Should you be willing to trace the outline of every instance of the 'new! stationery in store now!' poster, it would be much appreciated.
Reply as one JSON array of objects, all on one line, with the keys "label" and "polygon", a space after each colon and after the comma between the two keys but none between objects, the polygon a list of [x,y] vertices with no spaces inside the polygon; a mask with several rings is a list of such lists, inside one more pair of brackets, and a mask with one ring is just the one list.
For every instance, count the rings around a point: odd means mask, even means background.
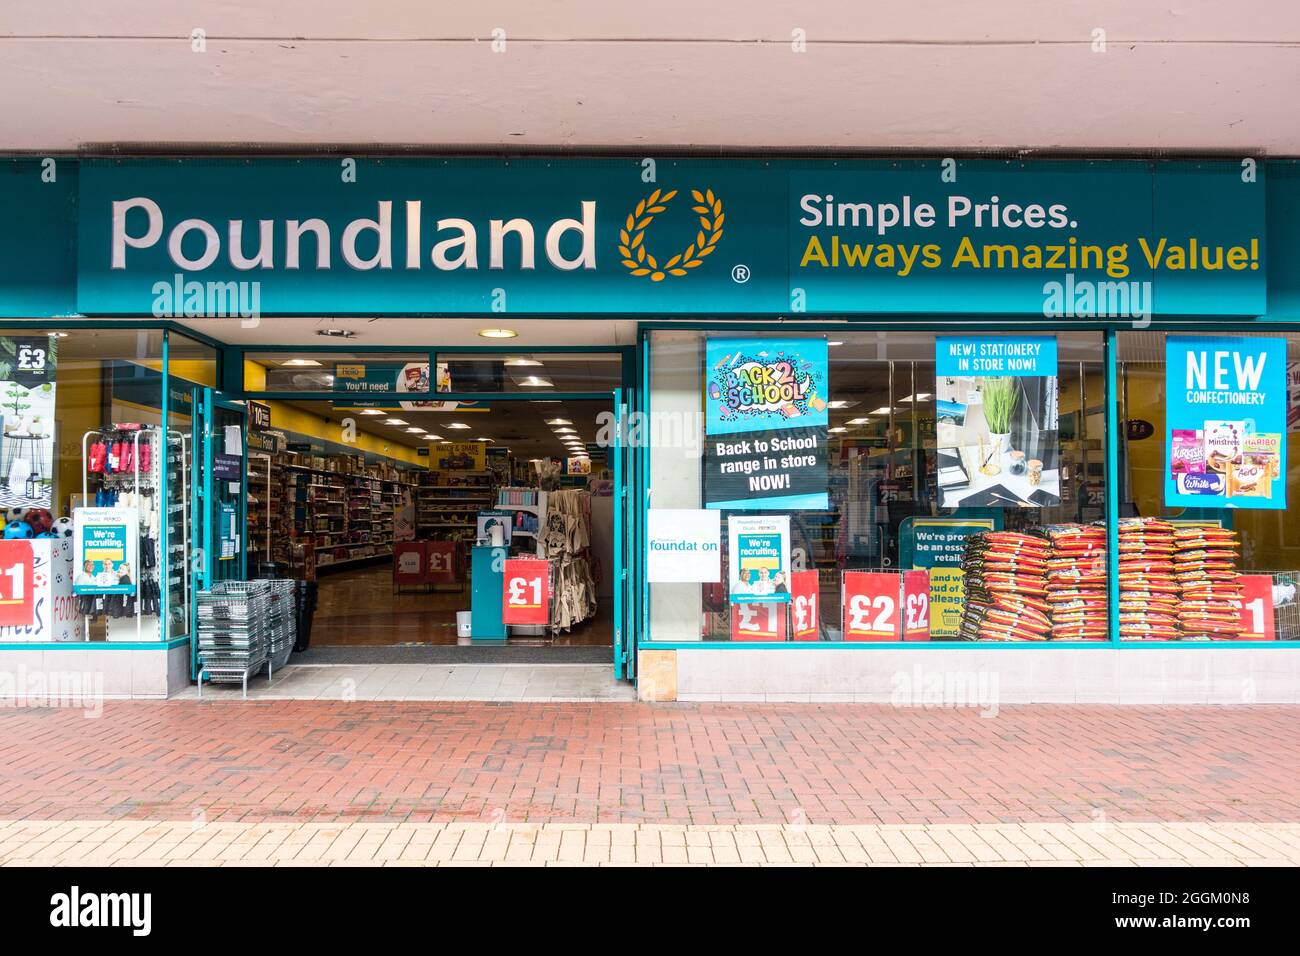
[{"label": "'new! stationery in store now!' poster", "polygon": [[1171,336],[1166,339],[1166,446],[1165,505],[1204,508],[1284,509],[1286,505],[1287,393],[1286,375],[1287,343],[1284,338]]},{"label": "'new! stationery in store now!' poster", "polygon": [[828,506],[826,445],[829,419],[828,345],[824,338],[754,339],[727,338],[707,340],[705,373],[706,445],[704,464],[705,503],[708,508],[742,510],[826,510]]}]

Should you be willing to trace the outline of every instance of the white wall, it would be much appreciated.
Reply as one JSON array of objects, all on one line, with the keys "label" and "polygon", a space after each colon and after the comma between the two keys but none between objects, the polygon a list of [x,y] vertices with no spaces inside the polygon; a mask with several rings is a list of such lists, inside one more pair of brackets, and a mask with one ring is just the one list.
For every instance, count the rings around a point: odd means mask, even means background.
[{"label": "white wall", "polygon": [[[1300,153],[1300,125],[1294,122],[1300,6],[1288,0],[1098,0],[1064,3],[1035,0],[842,0],[707,4],[669,0],[650,5],[584,0],[559,4],[519,0],[467,5],[391,0],[360,4],[338,0],[135,0],[127,4],[69,0],[53,4],[7,4],[0,33],[0,150],[70,150],[86,144],[392,144],[550,148],[691,146],[963,149],[1003,147],[1085,150],[1144,148]],[[206,38],[197,53],[190,37],[198,29]]]}]

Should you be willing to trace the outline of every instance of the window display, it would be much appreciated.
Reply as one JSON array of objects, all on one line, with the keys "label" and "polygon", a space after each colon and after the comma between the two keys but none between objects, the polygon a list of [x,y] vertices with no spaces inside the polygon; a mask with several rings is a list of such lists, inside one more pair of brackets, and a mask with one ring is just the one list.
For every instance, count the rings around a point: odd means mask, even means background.
[{"label": "window display", "polygon": [[1287,511],[1290,449],[1296,437],[1287,385],[1300,365],[1300,335],[1293,333],[1214,334],[1123,332],[1118,335],[1118,373],[1120,416],[1125,425],[1120,444],[1120,638],[1127,641],[1291,640],[1300,638],[1300,607],[1296,602],[1296,583],[1300,578],[1300,521]]},{"label": "window display", "polygon": [[[791,333],[783,328],[781,337],[659,330],[651,334],[649,381],[651,515],[658,509],[721,508],[723,525],[721,564],[755,579],[656,580],[649,583],[651,640],[977,640],[1094,641],[1107,639],[1103,353],[1101,333],[947,335],[918,332]],[[718,496],[720,462],[776,459],[772,474],[798,455],[826,464],[818,489],[795,483],[777,493],[760,486]],[[745,569],[746,554],[736,555],[738,525],[755,518],[789,522],[788,567]],[[750,591],[769,588],[779,572],[791,623],[765,621]],[[818,448],[771,451],[778,439],[810,428]],[[750,448],[724,455],[716,446],[747,443]],[[771,392],[772,402],[743,401]]]}]

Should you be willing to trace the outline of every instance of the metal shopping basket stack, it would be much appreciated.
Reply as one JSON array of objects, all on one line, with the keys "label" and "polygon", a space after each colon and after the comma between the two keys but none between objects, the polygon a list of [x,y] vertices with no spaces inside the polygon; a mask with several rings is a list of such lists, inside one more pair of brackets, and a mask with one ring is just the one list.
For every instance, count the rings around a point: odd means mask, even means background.
[{"label": "metal shopping basket stack", "polygon": [[291,579],[277,579],[266,581],[270,586],[269,641],[269,664],[271,671],[283,668],[288,662],[296,641],[296,615],[295,581]]},{"label": "metal shopping basket stack", "polygon": [[215,583],[211,591],[202,591],[197,594],[198,626],[199,692],[201,696],[204,677],[213,682],[241,683],[246,698],[248,678],[267,664],[270,647],[269,620],[272,588],[269,581],[226,581]]}]

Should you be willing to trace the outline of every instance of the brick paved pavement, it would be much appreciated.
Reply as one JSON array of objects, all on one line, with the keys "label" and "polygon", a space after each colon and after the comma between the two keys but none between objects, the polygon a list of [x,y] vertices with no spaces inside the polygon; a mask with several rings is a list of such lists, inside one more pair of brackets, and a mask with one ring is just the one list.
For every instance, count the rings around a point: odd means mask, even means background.
[{"label": "brick paved pavement", "polygon": [[684,704],[560,704],[133,701],[106,703],[101,719],[86,719],[79,710],[0,710],[0,821],[203,821],[207,824],[324,821],[454,821],[658,824],[940,824],[1182,822],[1300,823],[1300,708],[1006,706],[992,719],[970,710],[899,709],[868,705]]}]

